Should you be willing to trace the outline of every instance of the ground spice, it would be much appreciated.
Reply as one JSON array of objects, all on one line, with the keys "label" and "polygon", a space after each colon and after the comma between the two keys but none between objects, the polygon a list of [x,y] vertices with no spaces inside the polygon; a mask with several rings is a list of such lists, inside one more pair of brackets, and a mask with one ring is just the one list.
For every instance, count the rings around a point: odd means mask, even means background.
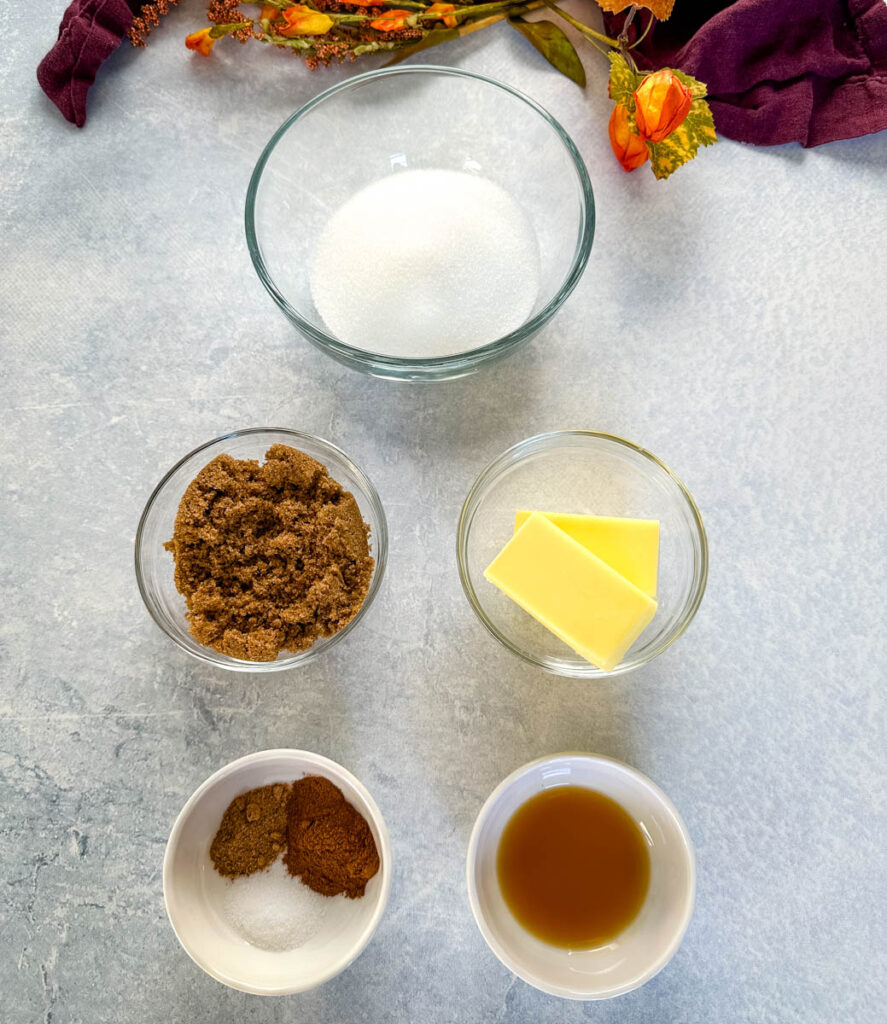
[{"label": "ground spice", "polygon": [[310,648],[318,638],[332,636],[354,618],[367,595],[374,565],[368,542],[369,529],[352,494],[344,490],[318,461],[289,446],[275,444],[267,451],[265,463],[220,455],[203,468],[185,491],[176,516],[173,538],[164,546],[175,555],[175,586],[186,598],[190,632],[201,643],[231,657],[253,661],[273,661],[283,649],[296,652]]},{"label": "ground spice", "polygon": [[314,890],[328,896],[333,896],[343,892],[350,898],[363,897],[367,882],[379,871],[380,861],[374,838],[366,820],[345,798],[340,789],[327,779],[319,776],[307,776],[293,783],[289,799],[286,865],[291,874],[301,877],[302,881]]},{"label": "ground spice", "polygon": [[290,785],[283,783],[275,783],[247,791],[234,799],[226,810],[210,848],[210,856],[215,868],[221,875],[231,878],[251,874],[272,864],[286,845],[288,799],[290,794]]}]

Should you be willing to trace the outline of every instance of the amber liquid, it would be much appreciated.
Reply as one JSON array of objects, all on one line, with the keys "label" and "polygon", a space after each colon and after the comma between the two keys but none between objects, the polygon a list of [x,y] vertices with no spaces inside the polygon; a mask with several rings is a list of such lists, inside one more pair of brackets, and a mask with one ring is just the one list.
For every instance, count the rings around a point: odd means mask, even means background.
[{"label": "amber liquid", "polygon": [[566,785],[548,789],[531,798],[517,810],[504,828],[497,855],[498,880],[505,902],[519,923],[536,937],[552,945],[572,949],[586,949],[606,944],[631,923],[641,909],[649,887],[650,860],[646,842],[638,824],[619,804],[603,794],[582,787]]}]

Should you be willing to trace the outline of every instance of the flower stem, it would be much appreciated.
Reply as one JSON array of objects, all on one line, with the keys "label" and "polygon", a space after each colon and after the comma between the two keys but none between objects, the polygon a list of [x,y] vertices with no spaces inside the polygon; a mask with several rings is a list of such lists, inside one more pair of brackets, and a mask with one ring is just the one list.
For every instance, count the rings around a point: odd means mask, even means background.
[{"label": "flower stem", "polygon": [[596,31],[592,29],[575,19],[556,5],[552,0],[545,0],[546,6],[554,12],[583,35],[587,40],[601,42],[613,48],[618,48],[619,44],[617,40]]},{"label": "flower stem", "polygon": [[651,13],[647,25],[642,34],[630,45],[629,49],[634,49],[640,45],[649,33],[655,20],[655,16]]},{"label": "flower stem", "polygon": [[[447,12],[446,16],[459,18],[459,25],[484,23],[483,27],[510,16],[518,15],[542,6],[543,2],[528,3],[521,0],[496,0],[496,2],[459,6],[452,12]],[[378,6],[384,6],[388,3],[401,5],[404,9],[416,10],[415,18],[420,22],[429,21],[440,21],[444,16],[440,13],[428,13],[427,6],[402,0],[379,0]],[[331,12],[328,16],[338,25],[359,24],[373,20],[378,16],[355,13],[339,13]],[[473,21],[477,15],[486,15],[476,21]]]},{"label": "flower stem", "polygon": [[[464,16],[473,18],[476,14],[490,14],[496,12],[503,11],[507,8],[525,6],[518,0],[499,0],[499,2],[492,2],[484,4],[470,4],[462,6],[456,6],[454,11],[450,12],[449,16],[458,18]],[[392,2],[399,2],[399,0],[392,0]]]},{"label": "flower stem", "polygon": [[[527,6],[522,0],[496,0],[484,4],[456,3],[453,12],[447,12],[447,16],[462,19],[472,18],[479,14],[486,14],[508,9]],[[426,14],[431,4],[410,0],[376,0],[373,6],[384,7],[398,7],[417,12],[421,16]],[[323,11],[333,18],[361,18],[365,20],[374,20],[378,15],[361,15],[357,13],[333,12]],[[283,10],[292,5],[292,0],[267,0],[267,5]],[[441,20],[442,14],[427,15],[430,19]]]},{"label": "flower stem", "polygon": [[632,23],[637,12],[637,4],[632,4],[628,11],[627,15],[618,39],[619,43],[627,43],[627,32]]}]

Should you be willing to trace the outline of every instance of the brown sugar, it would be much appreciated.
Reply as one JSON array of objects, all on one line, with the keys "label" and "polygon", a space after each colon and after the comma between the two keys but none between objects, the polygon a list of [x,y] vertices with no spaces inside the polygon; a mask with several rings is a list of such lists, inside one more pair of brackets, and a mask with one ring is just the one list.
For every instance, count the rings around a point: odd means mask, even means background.
[{"label": "brown sugar", "polygon": [[317,460],[289,446],[274,444],[266,454],[266,461],[242,460],[223,454],[210,461],[189,485],[178,508],[172,540],[165,545],[175,556],[175,585],[186,599],[190,633],[201,643],[231,657],[253,661],[273,661],[282,650],[297,652],[310,648],[318,638],[333,636],[355,617],[367,594],[375,562],[369,553],[369,529],[352,494],[344,490]]},{"label": "brown sugar", "polygon": [[231,878],[251,874],[268,866],[277,858],[286,845],[287,811],[290,786],[284,783],[275,783],[247,791],[236,797],[227,808],[211,845],[210,856],[215,868],[221,875]]},{"label": "brown sugar", "polygon": [[312,889],[324,895],[333,896],[343,892],[350,898],[363,897],[367,882],[379,871],[380,859],[372,832],[366,820],[345,798],[340,789],[327,779],[320,776],[307,776],[292,783],[288,809],[288,842],[285,860],[288,870]]}]

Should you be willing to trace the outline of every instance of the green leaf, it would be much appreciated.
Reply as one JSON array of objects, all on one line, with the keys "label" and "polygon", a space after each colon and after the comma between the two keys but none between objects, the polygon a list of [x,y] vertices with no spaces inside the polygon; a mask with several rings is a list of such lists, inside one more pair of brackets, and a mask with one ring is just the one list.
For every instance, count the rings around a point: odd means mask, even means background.
[{"label": "green leaf", "polygon": [[657,180],[666,178],[682,165],[695,157],[700,146],[707,146],[716,142],[717,138],[710,108],[704,99],[695,99],[692,104],[684,122],[659,143],[648,143],[652,169]]},{"label": "green leaf", "polygon": [[521,17],[509,18],[509,24],[525,37],[542,56],[559,71],[582,88],[587,82],[584,68],[573,45],[563,31],[550,21],[527,22]]},{"label": "green leaf", "polygon": [[635,108],[634,92],[644,77],[634,72],[620,53],[611,50],[608,54],[611,65],[609,84],[609,95],[614,102],[623,104],[633,116]]},{"label": "green leaf", "polygon": [[707,95],[707,88],[704,83],[676,69],[672,69],[674,75],[690,90],[691,94],[694,99],[704,99]]}]

